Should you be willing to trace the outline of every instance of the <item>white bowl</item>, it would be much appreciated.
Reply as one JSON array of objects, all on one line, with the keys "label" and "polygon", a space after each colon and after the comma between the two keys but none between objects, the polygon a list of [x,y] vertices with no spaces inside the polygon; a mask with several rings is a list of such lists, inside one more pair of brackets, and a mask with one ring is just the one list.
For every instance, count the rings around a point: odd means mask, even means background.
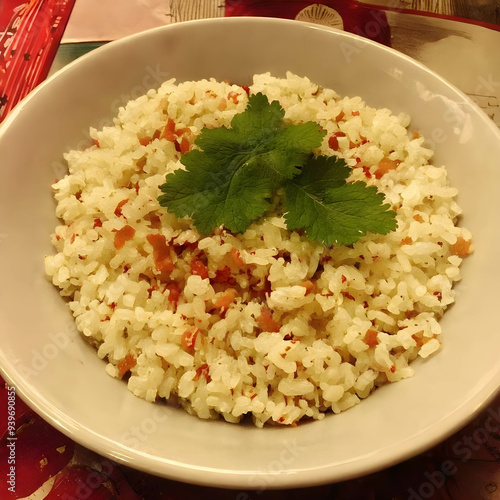
[{"label": "white bowl", "polygon": [[[263,18],[232,18],[181,23],[143,33],[106,45],[68,66],[40,87],[15,109],[0,129],[0,367],[8,381],[16,386],[18,394],[43,417],[76,441],[116,461],[163,476],[193,483],[234,488],[286,488],[332,482],[366,474],[393,464],[425,450],[456,431],[493,399],[500,382],[500,338],[496,313],[498,308],[500,195],[498,173],[500,154],[500,133],[493,123],[462,93],[418,63],[390,49],[341,31],[292,21]],[[457,288],[457,302],[442,320],[444,347],[437,355],[415,365],[415,377],[379,389],[361,404],[341,414],[293,428],[255,428],[197,419],[180,410],[153,405],[131,395],[124,383],[106,375],[104,365],[77,332],[67,306],[44,275],[43,256],[52,252],[49,236],[56,223],[50,184],[64,174],[61,159],[63,150],[85,144],[89,126],[101,126],[115,114],[119,105],[171,77],[181,80],[214,77],[248,85],[254,73],[268,71],[282,76],[288,70],[345,94],[362,96],[369,105],[410,113],[414,125],[436,146],[435,162],[448,165],[450,182],[460,190],[459,203],[464,210],[463,225],[472,231],[476,252],[463,264],[463,280]]]}]

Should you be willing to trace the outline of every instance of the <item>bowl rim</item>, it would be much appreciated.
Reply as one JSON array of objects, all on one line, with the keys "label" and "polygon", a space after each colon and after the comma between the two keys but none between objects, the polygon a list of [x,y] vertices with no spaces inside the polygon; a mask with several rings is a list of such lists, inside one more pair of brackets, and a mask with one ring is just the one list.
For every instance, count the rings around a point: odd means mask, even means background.
[{"label": "bowl rim", "polygon": [[[248,474],[259,475],[268,475],[269,471],[237,471],[214,469],[209,467],[193,470],[193,466],[173,461],[161,460],[138,451],[126,448],[80,424],[57,410],[40,394],[32,384],[16,377],[17,370],[0,349],[0,371],[7,382],[16,387],[16,393],[45,420],[76,442],[110,459],[146,472],[190,483],[216,487],[252,489],[246,481]],[[383,469],[416,455],[449,437],[473,419],[491,403],[500,390],[500,386],[493,381],[484,386],[483,391],[473,396],[450,417],[445,431],[440,428],[424,436],[420,435],[417,443],[415,435],[407,439],[405,447],[400,442],[389,456],[380,456],[377,463],[365,456],[355,464],[351,464],[348,472],[340,469],[334,474],[330,465],[309,470],[302,469],[285,475],[277,474],[269,489],[311,486],[346,480]],[[255,23],[301,25],[305,28],[330,32],[366,45],[374,45],[413,65],[438,80],[463,99],[470,111],[480,115],[500,140],[500,131],[472,99],[427,66],[396,50],[360,36],[329,27],[288,19],[253,17],[234,17],[203,19],[185,21],[155,28],[131,35],[108,43],[84,55],[60,69],[46,80],[18,104],[0,125],[0,143],[7,130],[45,87],[83,62],[129,41],[151,36],[155,33],[174,30],[184,30],[187,26]]]}]

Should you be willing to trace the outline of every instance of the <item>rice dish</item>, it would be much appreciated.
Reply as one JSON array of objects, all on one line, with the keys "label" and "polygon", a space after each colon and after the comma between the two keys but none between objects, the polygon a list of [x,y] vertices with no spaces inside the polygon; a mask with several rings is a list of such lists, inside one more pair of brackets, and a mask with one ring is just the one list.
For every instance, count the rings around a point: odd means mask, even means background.
[{"label": "rice dish", "polygon": [[[412,361],[436,353],[441,347],[440,317],[455,298],[453,286],[460,278],[460,263],[472,250],[470,232],[457,224],[461,211],[456,202],[457,189],[449,186],[446,167],[432,164],[432,151],[425,147],[425,139],[410,127],[410,116],[367,106],[360,97],[340,97],[334,90],[322,88],[306,78],[289,73],[282,79],[268,73],[254,76],[251,87],[210,80],[177,83],[174,79],[121,107],[113,125],[90,131],[94,144],[82,151],[71,150],[65,156],[70,173],[54,184],[57,217],[62,221],[51,238],[57,253],[45,258],[45,271],[68,303],[81,334],[96,347],[98,356],[106,361],[107,374],[125,380],[134,395],[152,402],[168,401],[203,419],[222,417],[229,422],[239,422],[247,416],[260,428],[265,424],[296,425],[302,418],[321,419],[329,412],[339,413],[361,402],[378,386],[413,376]],[[259,92],[281,103],[291,124],[313,120],[328,132],[317,154],[341,156],[351,168],[350,181],[361,180],[378,188],[396,213],[398,229],[386,235],[369,234],[352,245],[328,248],[286,228],[282,214],[274,213],[251,225],[244,234],[234,234],[221,227],[208,237],[201,237],[188,218],[178,219],[160,206],[157,199],[166,174],[181,167],[180,158],[204,127],[229,127],[233,116],[244,111],[250,94]]]}]

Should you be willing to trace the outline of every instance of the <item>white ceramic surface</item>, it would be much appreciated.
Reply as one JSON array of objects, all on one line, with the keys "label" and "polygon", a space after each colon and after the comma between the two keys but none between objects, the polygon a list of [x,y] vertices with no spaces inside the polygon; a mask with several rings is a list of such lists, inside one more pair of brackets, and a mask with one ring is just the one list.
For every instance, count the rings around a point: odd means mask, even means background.
[{"label": "white ceramic surface", "polygon": [[[466,96],[414,61],[391,50],[349,34],[288,20],[236,18],[199,21],[168,26],[115,42],[76,61],[40,87],[12,113],[0,128],[0,367],[7,379],[17,387],[18,394],[47,420],[80,443],[119,462],[160,475],[193,483],[238,488],[282,488],[334,482],[378,470],[425,450],[458,429],[493,398],[500,381],[500,338],[496,314],[498,310],[500,195],[500,132]],[[64,172],[61,160],[62,151],[85,143],[89,126],[100,126],[112,117],[120,104],[173,76],[180,80],[212,77],[248,85],[253,73],[268,71],[281,76],[287,69],[346,95],[361,95],[370,105],[408,112],[413,116],[412,126],[429,138],[436,148],[435,162],[447,164],[451,183],[460,189],[459,202],[464,210],[463,224],[472,231],[476,252],[463,264],[463,281],[457,288],[457,302],[442,320],[444,348],[438,355],[417,364],[415,377],[383,388],[347,412],[293,428],[255,428],[197,419],[180,410],[152,405],[131,395],[123,383],[106,375],[103,363],[78,335],[66,305],[44,276],[43,256],[52,251],[48,236],[56,223],[50,184]]]}]

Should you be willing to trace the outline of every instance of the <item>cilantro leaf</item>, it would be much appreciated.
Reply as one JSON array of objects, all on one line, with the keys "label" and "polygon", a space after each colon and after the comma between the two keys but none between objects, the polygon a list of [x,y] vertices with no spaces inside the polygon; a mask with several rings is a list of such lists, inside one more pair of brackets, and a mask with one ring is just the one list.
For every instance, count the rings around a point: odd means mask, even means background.
[{"label": "cilantro leaf", "polygon": [[216,227],[222,225],[234,232],[244,232],[249,225],[263,215],[270,205],[270,198],[286,179],[290,179],[299,174],[301,167],[315,147],[319,147],[325,133],[316,122],[308,122],[297,125],[285,123],[283,119],[285,113],[278,101],[269,102],[266,96],[260,93],[250,96],[247,109],[233,118],[230,128],[203,129],[194,144],[199,147],[183,155],[181,161],[185,167],[167,175],[159,197],[160,204],[179,217],[190,216],[201,234],[208,234]]},{"label": "cilantro leaf", "polygon": [[352,244],[368,232],[385,234],[396,228],[395,213],[389,209],[389,205],[384,203],[384,196],[374,187],[367,187],[364,182],[356,182],[348,185],[345,181],[349,173],[349,169],[343,160],[333,157],[320,156],[309,160],[302,168],[302,173],[291,180],[287,180],[284,188],[285,198],[284,202],[287,227],[291,230],[304,230],[307,237],[329,246],[333,244]]}]

